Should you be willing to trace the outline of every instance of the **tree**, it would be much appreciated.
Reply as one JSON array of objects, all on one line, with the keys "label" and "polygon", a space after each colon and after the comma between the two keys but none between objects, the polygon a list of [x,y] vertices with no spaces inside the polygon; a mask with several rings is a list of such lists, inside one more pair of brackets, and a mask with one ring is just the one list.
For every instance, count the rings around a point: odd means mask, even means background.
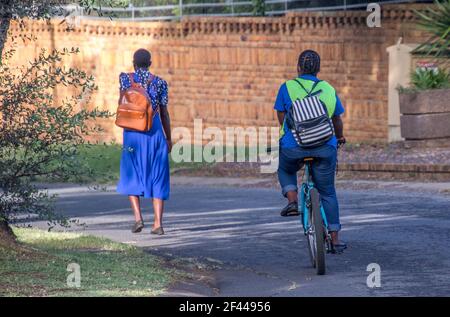
[{"label": "tree", "polygon": [[256,16],[265,16],[266,12],[266,5],[265,0],[252,0],[253,4],[253,14]]},{"label": "tree", "polygon": [[67,12],[64,6],[70,4],[76,3],[87,12],[96,11],[99,15],[103,15],[101,8],[103,6],[119,6],[126,1],[124,0],[42,0],[23,0],[19,1],[15,0],[0,0],[0,57],[2,54],[7,37],[10,24],[12,20],[21,21],[21,25],[23,25],[23,18],[38,19],[42,19],[47,20],[56,15],[61,16],[66,16],[71,12]]},{"label": "tree", "polygon": [[424,43],[419,46],[414,52],[415,53],[430,55],[437,57],[444,57],[448,58],[450,55],[450,0],[442,0],[444,1],[435,0],[435,5],[432,7],[427,7],[425,11],[422,12],[415,10],[416,15],[419,19],[418,24],[419,28],[431,34],[430,38]]},{"label": "tree", "polygon": [[[14,45],[18,35],[11,36],[12,42],[11,48],[5,50],[5,45],[11,21],[16,20],[23,26],[25,22],[21,19],[25,17],[36,19],[50,19],[52,15],[64,13],[62,5],[69,1],[1,0],[0,5],[0,183],[0,243],[14,243],[15,238],[9,224],[21,214],[37,214],[40,218],[48,221],[49,225],[59,224],[67,226],[72,222],[53,211],[52,198],[37,189],[32,182],[35,177],[43,176],[47,178],[63,180],[77,173],[82,166],[78,158],[79,146],[85,143],[84,135],[96,130],[96,126],[88,125],[89,121],[96,118],[111,116],[107,111],[91,110],[84,109],[76,111],[77,105],[87,104],[91,93],[96,89],[94,78],[81,70],[60,66],[64,57],[79,53],[77,48],[50,51],[42,50],[38,57],[23,67],[12,67],[7,63],[15,53]],[[70,86],[75,92],[71,97],[55,105],[52,92],[59,85]],[[97,3],[90,0],[78,0],[79,4],[87,10],[99,10],[92,6]],[[23,33],[23,40],[34,40]]]},{"label": "tree", "polygon": [[[32,182],[34,178],[43,176],[47,179],[64,180],[79,173],[82,165],[78,157],[79,146],[85,143],[84,135],[99,129],[95,126],[89,125],[89,120],[110,115],[107,111],[91,110],[83,109],[75,112],[78,105],[88,103],[90,94],[96,89],[93,77],[78,69],[54,66],[61,62],[63,57],[78,53],[77,49],[65,49],[61,51],[56,50],[46,53],[43,49],[38,57],[23,69],[11,68],[7,63],[14,51],[6,51],[0,66],[0,109],[2,114],[0,132],[0,230],[0,241],[13,241],[8,224],[20,214],[37,214],[39,218],[47,220],[50,225],[60,224],[66,226],[70,224],[69,220],[54,212],[51,202],[53,198],[37,189]],[[77,91],[74,95],[55,106],[52,91],[59,85],[69,86]]]}]

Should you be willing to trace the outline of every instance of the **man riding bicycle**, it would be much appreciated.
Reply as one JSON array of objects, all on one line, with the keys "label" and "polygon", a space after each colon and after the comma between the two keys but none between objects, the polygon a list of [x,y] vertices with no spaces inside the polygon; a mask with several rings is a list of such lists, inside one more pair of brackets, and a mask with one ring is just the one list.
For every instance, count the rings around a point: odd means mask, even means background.
[{"label": "man riding bicycle", "polygon": [[[278,93],[274,108],[277,112],[278,119],[281,126],[280,151],[278,175],[283,194],[288,200],[288,204],[281,212],[281,216],[299,216],[298,201],[297,172],[304,166],[303,159],[310,157],[314,158],[312,165],[312,176],[320,196],[327,220],[333,246],[336,251],[342,251],[346,248],[346,244],[339,241],[338,233],[341,228],[339,217],[339,207],[334,183],[337,158],[337,145],[346,141],[343,135],[343,124],[341,116],[345,111],[333,87],[328,83],[317,78],[320,68],[320,56],[316,51],[306,50],[299,55],[297,68],[300,77],[282,84]],[[334,134],[323,144],[317,146],[305,147],[299,144],[299,135],[294,136],[293,127],[288,127],[287,118],[290,109],[295,101],[304,98],[305,92],[309,95],[316,95],[325,107],[334,128]]]}]

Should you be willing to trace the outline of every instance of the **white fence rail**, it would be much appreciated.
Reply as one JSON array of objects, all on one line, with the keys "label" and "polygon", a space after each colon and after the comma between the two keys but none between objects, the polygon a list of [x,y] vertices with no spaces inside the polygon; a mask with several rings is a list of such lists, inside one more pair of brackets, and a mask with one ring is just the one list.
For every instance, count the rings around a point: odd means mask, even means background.
[{"label": "white fence rail", "polygon": [[[147,6],[138,7],[131,5],[127,7],[101,7],[102,15],[87,15],[82,8],[73,5],[62,7],[71,16],[76,15],[84,19],[108,19],[138,21],[167,20],[173,20],[182,18],[184,16],[253,16],[253,1],[226,0],[228,2],[196,3],[186,3],[180,0],[178,4]],[[359,8],[366,8],[369,3],[387,4],[402,3],[408,3],[419,2],[408,0],[374,1],[367,1],[363,3],[347,4],[347,0],[339,1],[342,4],[317,6],[308,7],[310,6],[301,7],[302,3],[312,2],[308,0],[266,0],[265,3],[268,10],[264,13],[269,16],[280,15],[290,11],[313,11],[336,10],[349,10]],[[206,12],[209,9],[214,9],[221,8],[223,12]],[[191,9],[197,9],[204,12],[195,12]],[[420,1],[422,2],[433,2],[431,1]]]}]

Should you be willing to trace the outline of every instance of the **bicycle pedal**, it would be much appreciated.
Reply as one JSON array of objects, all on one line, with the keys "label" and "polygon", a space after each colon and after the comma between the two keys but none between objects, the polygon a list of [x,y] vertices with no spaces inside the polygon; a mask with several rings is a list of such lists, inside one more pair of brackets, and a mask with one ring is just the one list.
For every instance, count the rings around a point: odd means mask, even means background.
[{"label": "bicycle pedal", "polygon": [[329,254],[338,254],[343,253],[337,250],[329,243],[328,245],[327,243],[326,249],[326,253]]},{"label": "bicycle pedal", "polygon": [[344,252],[344,250],[337,250],[333,248],[332,250],[327,250],[327,253],[336,254],[343,254]]}]

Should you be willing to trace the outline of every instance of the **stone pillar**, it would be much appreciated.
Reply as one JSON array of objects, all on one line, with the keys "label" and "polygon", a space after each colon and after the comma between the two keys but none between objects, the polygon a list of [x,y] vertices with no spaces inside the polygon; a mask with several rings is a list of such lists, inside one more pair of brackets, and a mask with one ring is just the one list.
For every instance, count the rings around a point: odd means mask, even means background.
[{"label": "stone pillar", "polygon": [[398,44],[386,48],[389,55],[389,64],[388,87],[388,141],[392,142],[404,140],[401,136],[400,125],[399,96],[397,89],[398,85],[407,86],[409,83],[412,64],[411,54],[410,53],[418,44],[400,44],[400,39]]}]

